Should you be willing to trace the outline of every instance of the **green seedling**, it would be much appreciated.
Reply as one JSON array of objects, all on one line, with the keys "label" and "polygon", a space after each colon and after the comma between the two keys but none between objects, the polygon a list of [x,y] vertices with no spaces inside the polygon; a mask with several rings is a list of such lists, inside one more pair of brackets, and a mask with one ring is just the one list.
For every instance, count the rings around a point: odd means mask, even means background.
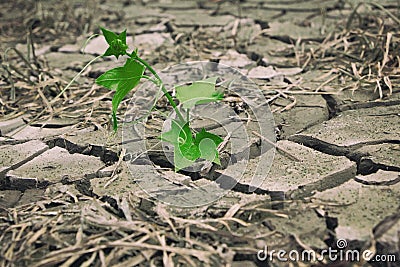
[{"label": "green seedling", "polygon": [[[112,101],[112,108],[113,128],[115,132],[118,127],[118,123],[116,113],[121,102],[129,92],[139,84],[141,79],[146,79],[150,81],[160,88],[174,110],[176,114],[176,118],[171,120],[171,129],[167,132],[161,134],[159,138],[164,141],[170,143],[174,146],[174,158],[175,172],[191,165],[198,159],[204,159],[220,165],[218,146],[224,139],[203,129],[196,133],[190,126],[189,111],[196,105],[218,101],[223,98],[223,93],[215,89],[217,78],[214,77],[199,81],[196,81],[189,85],[183,85],[175,86],[176,98],[179,102],[179,107],[165,87],[162,80],[153,68],[144,60],[138,56],[138,50],[128,53],[128,46],[126,42],[126,30],[119,34],[113,32],[103,28],[100,28],[109,46],[105,53],[101,56],[114,56],[118,59],[121,56],[128,56],[128,58],[122,67],[117,67],[107,71],[96,79],[96,83],[107,88],[115,91]],[[179,108],[185,111],[186,116],[183,115]],[[153,77],[146,75],[146,72],[150,72]]]}]

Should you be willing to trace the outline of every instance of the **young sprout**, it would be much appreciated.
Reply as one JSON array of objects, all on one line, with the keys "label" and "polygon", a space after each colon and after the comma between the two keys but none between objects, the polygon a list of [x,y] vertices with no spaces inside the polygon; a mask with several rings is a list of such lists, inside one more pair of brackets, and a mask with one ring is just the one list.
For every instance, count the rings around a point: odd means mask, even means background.
[{"label": "young sprout", "polygon": [[[105,53],[101,56],[115,56],[117,59],[125,54],[128,58],[123,66],[114,68],[107,71],[96,79],[96,83],[107,88],[115,91],[112,101],[112,108],[113,128],[115,132],[118,128],[118,123],[116,115],[119,105],[128,93],[137,86],[142,78],[150,81],[160,87],[168,101],[176,113],[177,118],[171,121],[171,129],[167,132],[161,134],[159,138],[164,141],[170,143],[174,146],[174,158],[175,172],[192,165],[198,159],[204,159],[220,165],[219,155],[217,147],[224,139],[203,129],[196,134],[191,127],[189,118],[185,119],[174,100],[165,87],[162,80],[153,68],[144,60],[138,56],[137,49],[129,54],[126,42],[126,30],[119,34],[113,32],[103,28],[100,28],[109,46]],[[175,87],[176,93],[176,97],[183,109],[189,110],[196,105],[218,101],[223,98],[223,93],[215,89],[217,78],[212,77],[207,79],[194,82],[190,85],[181,85]],[[147,69],[154,77],[154,79],[144,74]]]}]

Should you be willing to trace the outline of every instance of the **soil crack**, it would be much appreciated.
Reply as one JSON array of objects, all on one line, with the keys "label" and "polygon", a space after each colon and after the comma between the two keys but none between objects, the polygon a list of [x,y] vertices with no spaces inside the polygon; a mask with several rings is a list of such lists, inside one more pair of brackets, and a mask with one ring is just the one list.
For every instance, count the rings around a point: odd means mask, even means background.
[{"label": "soil crack", "polygon": [[356,150],[367,145],[376,144],[382,144],[391,143],[398,144],[400,140],[379,140],[355,144],[348,146],[341,146],[329,143],[313,137],[304,135],[293,135],[288,138],[288,140],[305,146],[313,149],[323,153],[335,156],[344,156],[353,161],[357,164],[357,174],[367,175],[370,174],[375,173],[379,170],[394,171],[400,171],[400,167],[374,162],[374,160],[370,158],[370,154],[358,151]]},{"label": "soil crack", "polygon": [[90,144],[83,145],[79,145],[72,142],[61,137],[57,137],[57,138],[49,140],[45,143],[51,148],[57,146],[63,148],[65,148],[68,152],[72,154],[76,153],[98,157],[106,164],[111,164],[117,162],[119,157],[117,153],[111,150],[110,150],[103,146]]}]

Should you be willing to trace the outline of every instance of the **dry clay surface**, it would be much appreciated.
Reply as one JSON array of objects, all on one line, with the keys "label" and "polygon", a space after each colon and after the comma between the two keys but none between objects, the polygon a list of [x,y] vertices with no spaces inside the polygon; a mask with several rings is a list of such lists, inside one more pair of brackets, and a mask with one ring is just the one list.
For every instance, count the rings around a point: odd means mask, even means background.
[{"label": "dry clay surface", "polygon": [[[254,80],[268,97],[267,87],[280,91],[280,97],[270,103],[278,133],[277,149],[260,152],[256,145],[266,141],[254,134],[248,147],[252,159],[239,161],[223,170],[213,168],[210,173],[196,176],[173,172],[167,165],[156,169],[153,164],[131,162],[122,149],[121,129],[115,135],[109,130],[85,123],[76,126],[80,118],[55,118],[43,123],[30,123],[26,116],[0,120],[0,220],[0,228],[6,225],[5,219],[12,210],[30,204],[50,199],[58,194],[66,194],[76,201],[84,198],[121,205],[124,216],[129,218],[122,200],[129,195],[131,208],[141,210],[141,216],[158,216],[170,225],[170,217],[199,219],[235,216],[248,224],[238,224],[224,234],[236,236],[232,240],[219,239],[230,246],[252,246],[250,250],[234,248],[231,256],[219,256],[234,266],[257,266],[256,252],[266,246],[285,249],[325,249],[336,244],[337,239],[346,239],[349,248],[363,249],[372,248],[376,253],[396,255],[400,262],[400,93],[397,88],[380,99],[375,90],[333,93],[339,84],[330,85],[319,79],[325,72],[296,64],[296,59],[288,54],[297,39],[311,47],[324,41],[339,19],[351,15],[347,1],[305,1],[304,5],[291,0],[286,2],[243,1],[240,7],[227,1],[144,1],[139,5],[131,3],[124,11],[125,27],[135,32],[128,37],[128,43],[133,44],[161,69],[169,64],[168,53],[182,54],[182,61],[198,59],[213,60],[237,68]],[[77,72],[75,66],[88,61],[106,49],[103,39],[99,36],[91,40],[85,48],[86,54],[80,53],[80,42],[55,46],[42,44],[39,56],[48,62],[49,67],[72,77]],[[222,190],[214,177],[221,174],[235,181],[241,177],[235,186],[218,200],[205,206],[187,209],[178,207],[164,207],[140,188],[140,181],[145,179],[154,186],[146,189],[166,202],[187,203],[187,197],[194,206],[206,194],[218,194]],[[98,61],[81,78],[90,83],[113,61]],[[106,0],[100,10],[116,20],[121,5]],[[323,91],[328,94],[309,93],[297,94],[284,93],[284,87],[298,84],[313,91]],[[191,38],[210,44],[196,54],[182,44]],[[268,152],[273,159],[272,166],[260,165],[260,158]],[[263,181],[255,187],[251,183],[257,174]],[[108,27],[118,29],[120,25],[102,21]],[[383,1],[379,4],[393,9],[390,1]],[[157,153],[149,157],[161,163]],[[207,188],[207,192],[198,191],[199,186]],[[245,235],[258,237],[248,241]],[[286,266],[278,261],[275,266]],[[291,107],[293,96],[297,99]],[[74,211],[82,208],[74,205]],[[71,205],[61,202],[56,205]],[[319,16],[322,9],[325,15]]]}]

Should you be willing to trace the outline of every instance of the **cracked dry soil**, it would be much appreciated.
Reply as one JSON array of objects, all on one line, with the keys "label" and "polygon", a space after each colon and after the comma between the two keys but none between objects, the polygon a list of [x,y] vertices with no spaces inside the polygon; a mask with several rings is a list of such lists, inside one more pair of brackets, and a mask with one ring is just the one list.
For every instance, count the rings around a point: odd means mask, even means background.
[{"label": "cracked dry soil", "polygon": [[[400,66],[399,1],[317,0],[262,1],[258,0],[174,1],[68,1],[56,5],[51,1],[20,1],[1,3],[0,22],[2,61],[0,88],[1,103],[0,139],[0,266],[317,266],[400,266]],[[109,118],[112,92],[94,85],[94,79],[116,62],[105,58],[97,61],[60,97],[55,97],[85,64],[107,49],[101,36],[90,39],[83,54],[81,48],[90,35],[98,32],[97,24],[115,30],[128,29],[128,43],[138,48],[142,56],[160,70],[178,63],[199,60],[217,62],[236,68],[256,82],[273,112],[277,137],[277,150],[270,169],[260,166],[260,159],[273,151],[260,149],[264,139],[254,134],[247,145],[236,154],[221,153],[222,169],[214,165],[208,173],[192,172],[174,173],[170,162],[155,141],[161,128],[160,117],[152,116],[147,123],[148,156],[151,162],[140,160],[123,150],[121,130],[111,135]],[[210,195],[222,185],[215,180],[226,167],[225,183],[235,182],[237,173],[224,163],[231,159],[238,165],[246,152],[250,157],[242,179],[218,201],[191,209],[165,205],[144,193],[139,186],[141,179],[154,183],[153,194],[165,201],[190,198],[194,204],[202,202],[196,188],[209,185]],[[289,263],[275,259],[263,260],[256,254],[267,247],[272,250],[321,252],[328,249],[372,251],[375,258],[339,259],[300,260]],[[244,120],[248,131],[256,129],[247,106],[236,95],[226,95],[224,101]],[[258,171],[265,180],[253,189],[251,179]],[[157,102],[159,110],[169,111],[164,99]],[[119,113],[120,120],[129,102],[128,97]],[[137,172],[131,173],[126,164],[132,164]]]}]

